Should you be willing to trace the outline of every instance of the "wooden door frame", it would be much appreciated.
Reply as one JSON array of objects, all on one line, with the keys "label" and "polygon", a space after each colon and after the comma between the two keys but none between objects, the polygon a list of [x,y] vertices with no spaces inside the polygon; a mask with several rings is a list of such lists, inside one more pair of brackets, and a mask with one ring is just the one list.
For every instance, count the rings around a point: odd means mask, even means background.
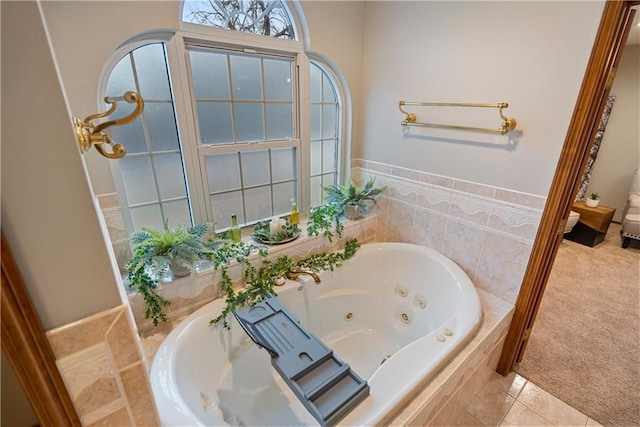
[{"label": "wooden door frame", "polygon": [[497,369],[498,374],[507,375],[516,363],[522,360],[529,336],[537,314],[557,251],[563,235],[564,225],[569,214],[574,200],[613,81],[635,12],[630,8],[640,3],[640,1],[607,0],[602,16],[580,91],[551,186],[515,307],[515,311],[505,342]]},{"label": "wooden door frame", "polygon": [[34,306],[28,293],[23,279],[3,233],[1,237],[1,343],[3,352],[12,366],[39,421],[42,426],[82,426],[55,362],[55,358]]}]

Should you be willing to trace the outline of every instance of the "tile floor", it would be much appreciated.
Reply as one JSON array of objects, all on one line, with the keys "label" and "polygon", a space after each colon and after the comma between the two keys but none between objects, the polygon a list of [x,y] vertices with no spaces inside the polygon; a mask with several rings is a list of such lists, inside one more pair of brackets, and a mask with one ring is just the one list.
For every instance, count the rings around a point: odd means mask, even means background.
[{"label": "tile floor", "polygon": [[465,405],[453,424],[456,426],[597,426],[602,425],[527,380],[514,372],[506,377],[494,373],[483,389],[469,404]]}]

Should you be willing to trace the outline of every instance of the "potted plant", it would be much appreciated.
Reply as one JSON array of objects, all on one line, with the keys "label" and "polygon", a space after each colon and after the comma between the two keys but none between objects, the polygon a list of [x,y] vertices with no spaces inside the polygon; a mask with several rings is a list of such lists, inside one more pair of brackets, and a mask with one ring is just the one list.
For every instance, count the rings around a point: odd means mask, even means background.
[{"label": "potted plant", "polygon": [[163,278],[170,269],[175,277],[181,277],[189,275],[198,261],[206,258],[206,254],[211,251],[209,245],[203,238],[210,226],[209,224],[201,224],[188,229],[182,224],[169,228],[167,220],[162,231],[145,228],[140,232],[134,233],[131,237],[131,241],[134,245],[132,250],[133,256],[127,267],[129,272],[138,270],[142,268],[150,268],[159,278]]},{"label": "potted plant", "polygon": [[589,198],[586,199],[585,203],[587,207],[591,207],[596,208],[599,204],[600,199],[598,193],[591,193],[589,197]]},{"label": "potted plant", "polygon": [[337,184],[324,188],[327,192],[327,203],[338,207],[341,215],[343,215],[348,219],[357,219],[363,213],[367,212],[370,207],[376,203],[376,198],[384,191],[385,187],[375,187],[375,178],[370,178],[368,182],[362,187],[358,187],[351,179],[347,186],[342,186]]}]

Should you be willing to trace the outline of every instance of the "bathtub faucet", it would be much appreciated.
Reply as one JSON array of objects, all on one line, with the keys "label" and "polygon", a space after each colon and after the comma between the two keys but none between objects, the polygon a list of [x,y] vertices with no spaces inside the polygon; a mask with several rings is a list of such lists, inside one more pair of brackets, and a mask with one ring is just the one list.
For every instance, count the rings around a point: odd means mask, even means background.
[{"label": "bathtub faucet", "polygon": [[318,274],[310,269],[308,268],[295,267],[291,267],[288,273],[288,278],[292,280],[294,280],[298,278],[301,274],[306,274],[311,276],[314,280],[316,284],[320,284],[321,280]]}]

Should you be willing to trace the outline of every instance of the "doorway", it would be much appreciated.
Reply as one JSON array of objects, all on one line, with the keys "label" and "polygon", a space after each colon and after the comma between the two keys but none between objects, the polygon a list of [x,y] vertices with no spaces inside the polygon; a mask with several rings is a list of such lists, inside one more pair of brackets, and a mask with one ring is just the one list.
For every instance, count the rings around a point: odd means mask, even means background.
[{"label": "doorway", "polygon": [[546,205],[517,302],[513,319],[505,343],[497,371],[504,375],[509,373],[516,362],[522,360],[527,344],[562,237],[566,221],[594,138],[607,97],[610,91],[635,12],[632,8],[640,2],[628,2],[608,1],[605,5],[601,21],[571,122],[548,197]]}]

